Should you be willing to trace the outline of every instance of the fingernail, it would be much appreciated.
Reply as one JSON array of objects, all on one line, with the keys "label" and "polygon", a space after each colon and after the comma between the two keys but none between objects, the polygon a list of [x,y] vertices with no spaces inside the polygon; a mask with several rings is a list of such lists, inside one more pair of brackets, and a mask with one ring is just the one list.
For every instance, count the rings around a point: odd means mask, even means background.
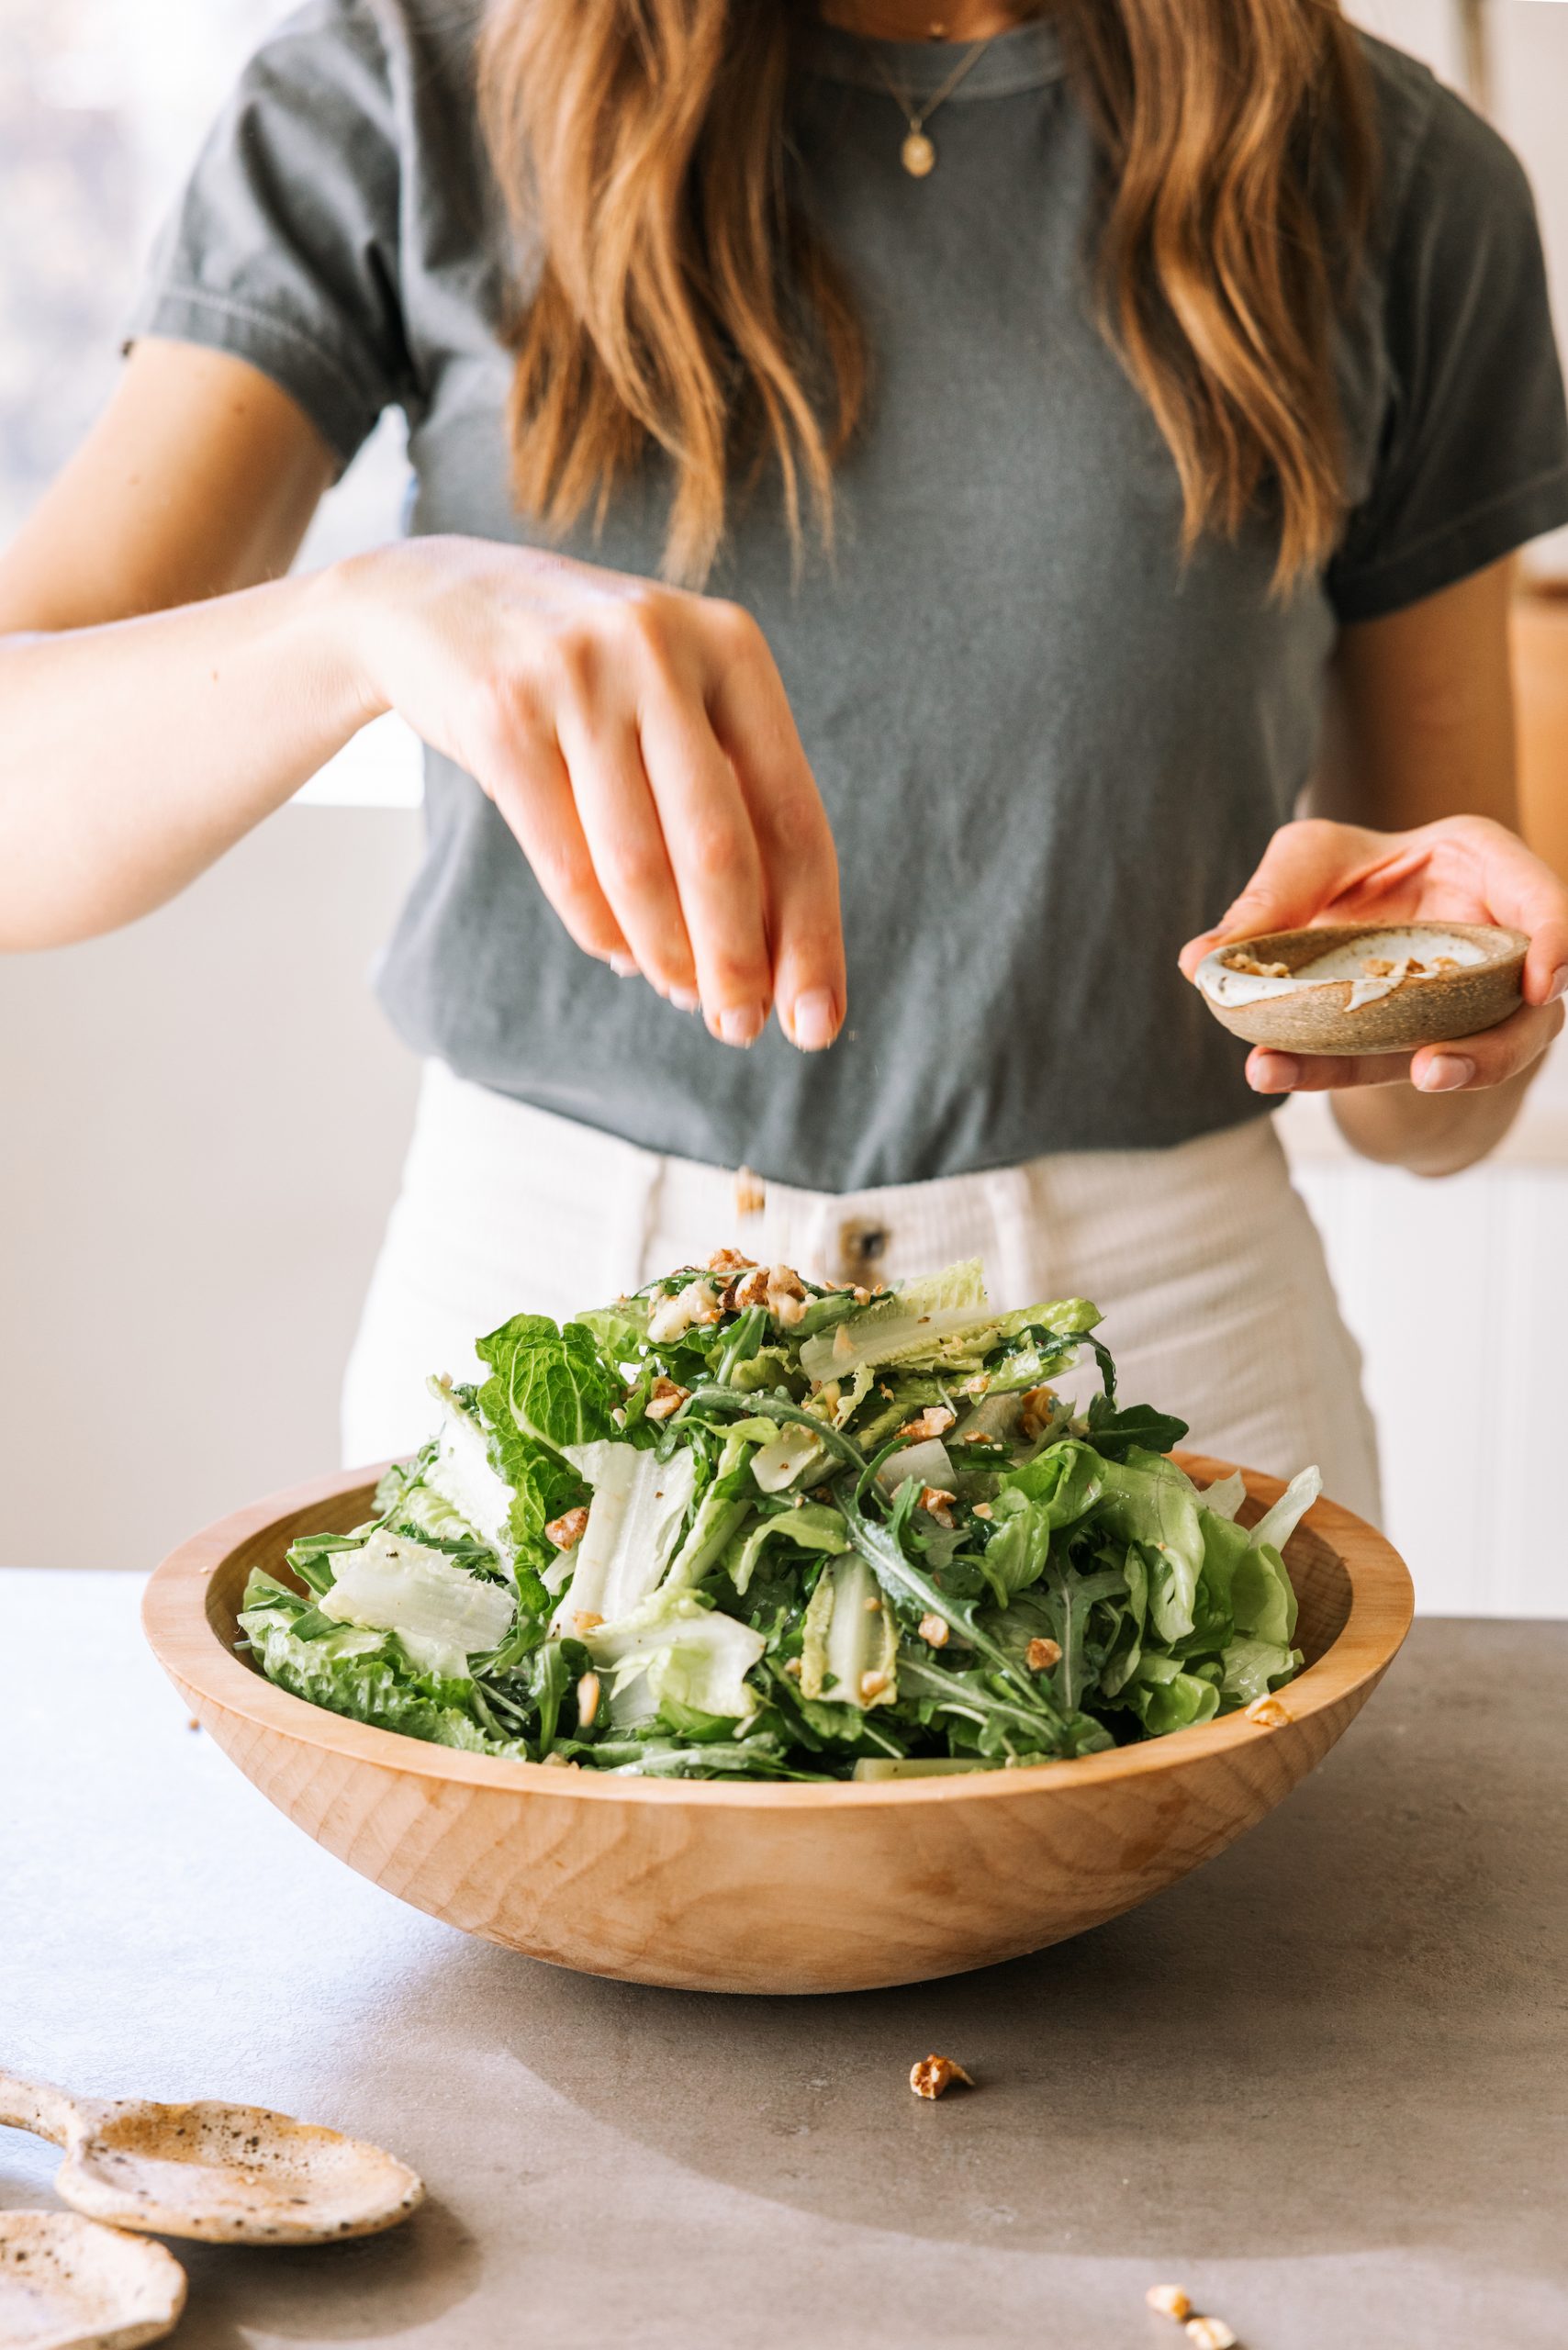
[{"label": "fingernail", "polygon": [[1460,1089],[1473,1081],[1476,1074],[1476,1065],[1470,1058],[1450,1054],[1437,1054],[1414,1079],[1420,1091],[1438,1092]]},{"label": "fingernail", "polygon": [[813,989],[801,995],[794,1003],[791,1019],[792,1040],[799,1048],[809,1051],[824,1049],[832,1044],[837,1032],[836,1008],[832,993],[824,989]]},{"label": "fingernail", "polygon": [[610,968],[618,977],[637,977],[639,968],[633,958],[619,955],[611,955],[609,958]]},{"label": "fingernail", "polygon": [[1544,1003],[1549,1004],[1559,1000],[1568,991],[1568,966],[1560,966],[1551,973],[1543,1000]]},{"label": "fingernail", "polygon": [[1248,1080],[1252,1090],[1264,1093],[1285,1091],[1294,1086],[1301,1075],[1301,1063],[1294,1056],[1267,1050],[1256,1056],[1249,1064],[1247,1070]]},{"label": "fingernail", "polygon": [[719,1038],[727,1044],[739,1046],[749,1046],[760,1033],[764,1024],[765,1013],[760,1004],[725,1010],[718,1014],[714,1028]]},{"label": "fingernail", "polygon": [[695,991],[672,988],[669,993],[669,1002],[681,1011],[687,1013],[696,1012],[700,1007],[700,998]]}]

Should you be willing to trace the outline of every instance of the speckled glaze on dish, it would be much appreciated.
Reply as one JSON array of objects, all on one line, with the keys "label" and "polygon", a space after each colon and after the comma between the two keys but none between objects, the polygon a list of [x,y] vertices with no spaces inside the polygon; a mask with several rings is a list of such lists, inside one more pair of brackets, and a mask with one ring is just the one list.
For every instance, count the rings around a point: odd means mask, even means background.
[{"label": "speckled glaze on dish", "polygon": [[1233,1004],[1222,1003],[1200,987],[1206,1006],[1223,1026],[1250,1043],[1286,1050],[1334,1056],[1405,1051],[1475,1035],[1497,1024],[1518,1008],[1528,938],[1509,928],[1453,923],[1384,923],[1311,927],[1226,942],[1225,952],[1244,951],[1262,963],[1282,963],[1294,971],[1335,946],[1383,938],[1394,930],[1412,938],[1464,939],[1482,948],[1484,959],[1456,971],[1409,981],[1351,1012],[1350,981],[1326,981],[1294,992]]}]

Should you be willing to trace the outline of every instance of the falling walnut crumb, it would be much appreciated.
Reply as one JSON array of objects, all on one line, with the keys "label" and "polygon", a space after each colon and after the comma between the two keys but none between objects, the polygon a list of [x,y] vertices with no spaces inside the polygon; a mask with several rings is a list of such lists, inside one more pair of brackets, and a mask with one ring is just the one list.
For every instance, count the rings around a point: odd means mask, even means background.
[{"label": "falling walnut crumb", "polygon": [[1216,2316],[1208,2315],[1190,2318],[1185,2322],[1184,2332],[1197,2350],[1236,2350],[1238,2337],[1226,2322]]},{"label": "falling walnut crumb", "polygon": [[754,1217],[762,1214],[766,1203],[765,1188],[761,1180],[750,1169],[744,1166],[735,1172],[734,1191],[734,1201],[736,1216],[742,1218]]},{"label": "falling walnut crumb", "polygon": [[1146,2292],[1146,2302],[1151,2310],[1177,2321],[1184,2321],[1191,2312],[1192,2305],[1190,2298],[1183,2288],[1175,2284],[1153,2285]]},{"label": "falling walnut crumb", "polygon": [[1294,1718],[1279,1699],[1271,1695],[1266,1695],[1249,1705],[1245,1709],[1245,1718],[1260,1726],[1271,1728],[1283,1726]]},{"label": "falling walnut crumb", "polygon": [[916,2063],[910,2072],[910,2087],[916,2096],[927,2100],[939,2098],[956,2080],[973,2087],[972,2078],[964,2067],[949,2058],[933,2053]]},{"label": "falling walnut crumb", "polygon": [[1058,1642],[1047,1638],[1034,1638],[1028,1642],[1025,1651],[1025,1662],[1029,1671],[1036,1673],[1051,1669],[1060,1661],[1062,1651]]}]

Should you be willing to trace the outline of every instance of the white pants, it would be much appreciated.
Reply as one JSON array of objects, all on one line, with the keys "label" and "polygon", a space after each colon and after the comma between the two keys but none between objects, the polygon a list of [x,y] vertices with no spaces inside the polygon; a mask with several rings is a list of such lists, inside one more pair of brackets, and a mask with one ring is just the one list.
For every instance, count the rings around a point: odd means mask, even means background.
[{"label": "white pants", "polygon": [[427,1375],[478,1376],[472,1341],[521,1310],[564,1319],[725,1245],[820,1278],[896,1281],[972,1255],[982,1258],[991,1299],[1005,1307],[1077,1294],[1099,1304],[1125,1402],[1148,1402],[1188,1419],[1194,1448],[1283,1476],[1316,1461],[1330,1496],[1375,1521],[1380,1505],[1375,1433],[1361,1388],[1359,1354],[1339,1315],[1317,1234],[1292,1185],[1271,1122],[1264,1118],[1167,1150],[1050,1155],[1017,1167],[851,1194],[812,1192],[655,1153],[509,1099],[428,1065],[413,1140],[344,1381],[344,1458],[351,1466],[415,1450],[431,1430]]}]

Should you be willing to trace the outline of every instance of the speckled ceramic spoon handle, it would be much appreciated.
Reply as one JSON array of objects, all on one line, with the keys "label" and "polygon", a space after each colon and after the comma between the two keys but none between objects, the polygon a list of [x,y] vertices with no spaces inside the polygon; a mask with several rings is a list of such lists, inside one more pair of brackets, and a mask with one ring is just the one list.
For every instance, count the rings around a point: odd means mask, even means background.
[{"label": "speckled ceramic spoon handle", "polygon": [[128,2229],[207,2241],[287,2244],[317,2243],[378,2232],[402,2221],[423,2199],[423,2183],[408,2166],[375,2146],[264,2109],[210,2100],[184,2104],[72,2098],[55,2087],[0,2072],[0,2122],[31,2131],[66,2149],[54,2186],[62,2199],[85,2216]]},{"label": "speckled ceramic spoon handle", "polygon": [[68,2145],[73,2126],[84,2119],[74,2101],[62,2091],[50,2084],[29,2081],[0,2069],[0,2125],[22,2129],[62,2146]]}]

